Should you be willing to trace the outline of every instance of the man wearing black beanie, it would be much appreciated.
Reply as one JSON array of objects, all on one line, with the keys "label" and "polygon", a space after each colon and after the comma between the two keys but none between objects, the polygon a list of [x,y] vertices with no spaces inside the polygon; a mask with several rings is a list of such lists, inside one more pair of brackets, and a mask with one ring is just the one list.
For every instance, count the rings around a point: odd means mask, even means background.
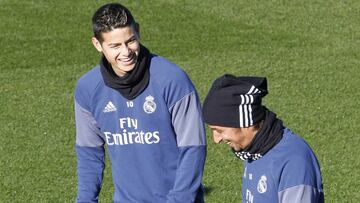
[{"label": "man wearing black beanie", "polygon": [[300,137],[284,126],[282,121],[271,111],[262,105],[262,98],[268,94],[266,77],[236,77],[232,75],[225,74],[214,81],[210,90],[205,99],[203,106],[203,113],[204,119],[213,133],[213,139],[215,143],[227,143],[236,156],[245,162],[243,178],[243,185],[242,194],[243,202],[258,203],[270,203],[274,202],[287,203],[300,203],[309,202],[313,203],[324,202],[324,195],[319,163],[314,153],[306,142]]}]

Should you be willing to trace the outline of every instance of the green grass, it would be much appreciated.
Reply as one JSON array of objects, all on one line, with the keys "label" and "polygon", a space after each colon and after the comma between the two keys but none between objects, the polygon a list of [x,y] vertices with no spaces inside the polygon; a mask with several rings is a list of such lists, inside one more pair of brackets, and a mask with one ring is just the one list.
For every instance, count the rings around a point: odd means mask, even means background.
[{"label": "green grass", "polygon": [[[360,160],[357,156],[360,152],[360,113],[359,109],[360,63],[360,3],[354,0],[338,1],[333,0],[301,1],[258,0],[252,1],[237,0],[217,1],[185,0],[157,0],[151,1],[127,0],[122,2],[130,8],[140,24],[142,42],[153,52],[166,57],[184,68],[189,74],[203,99],[214,79],[225,73],[240,75],[260,75],[268,77],[270,95],[265,98],[265,104],[282,118],[286,125],[306,139],[315,151],[321,164],[326,202],[357,202],[360,198]],[[0,0],[0,133],[0,202],[73,202],[76,195],[76,159],[74,151],[75,136],[73,106],[73,91],[77,79],[99,61],[99,55],[91,44],[91,28],[90,19],[94,10],[106,1],[95,1],[16,0]],[[208,203],[241,202],[241,183],[242,165],[229,151],[226,146],[214,146],[208,134],[208,154],[203,182],[207,188],[206,199]],[[105,180],[101,195],[101,202],[110,202],[112,198],[111,167],[106,167]]]}]

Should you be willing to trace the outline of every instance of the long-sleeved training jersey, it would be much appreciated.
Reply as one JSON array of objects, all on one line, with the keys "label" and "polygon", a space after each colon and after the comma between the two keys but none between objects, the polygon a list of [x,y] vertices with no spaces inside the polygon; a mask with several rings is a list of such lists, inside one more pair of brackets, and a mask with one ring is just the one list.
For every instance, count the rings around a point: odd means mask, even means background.
[{"label": "long-sleeved training jersey", "polygon": [[250,162],[246,161],[244,170],[242,196],[244,203],[320,203],[324,202],[324,196],[319,164],[315,155],[306,142],[287,128],[285,128],[283,136],[280,142],[276,145],[260,159]]},{"label": "long-sleeved training jersey", "polygon": [[98,65],[79,79],[75,92],[76,148],[78,163],[78,189],[77,202],[97,202],[101,187],[104,167],[104,147],[105,145],[111,162],[113,183],[115,190],[113,198],[114,202],[132,203],[180,203],[203,202],[203,196],[201,183],[206,155],[206,143],[204,125],[202,119],[199,98],[193,85],[185,72],[174,64],[161,57],[153,55],[151,60],[149,84],[143,92],[133,100],[127,100],[117,91],[105,85]]}]

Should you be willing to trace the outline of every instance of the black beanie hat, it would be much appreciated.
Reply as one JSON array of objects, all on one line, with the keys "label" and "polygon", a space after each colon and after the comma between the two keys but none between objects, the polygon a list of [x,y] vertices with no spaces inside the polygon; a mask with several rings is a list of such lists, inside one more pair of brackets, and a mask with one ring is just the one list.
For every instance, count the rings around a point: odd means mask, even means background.
[{"label": "black beanie hat", "polygon": [[203,113],[204,119],[207,124],[228,127],[238,128],[251,126],[263,120],[265,115],[265,108],[262,106],[261,99],[268,93],[267,88],[267,81],[265,77],[237,77],[229,74],[225,74],[214,81],[211,88],[208,93],[203,104]]}]

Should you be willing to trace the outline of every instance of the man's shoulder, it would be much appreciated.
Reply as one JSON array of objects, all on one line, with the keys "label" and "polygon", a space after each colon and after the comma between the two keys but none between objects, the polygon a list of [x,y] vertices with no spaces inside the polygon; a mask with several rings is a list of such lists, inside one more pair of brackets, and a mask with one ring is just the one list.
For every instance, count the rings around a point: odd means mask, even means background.
[{"label": "man's shoulder", "polygon": [[87,107],[89,108],[91,99],[96,92],[97,88],[102,84],[102,78],[99,66],[96,66],[82,76],[80,78],[77,82],[74,95],[76,101],[83,107]]},{"label": "man's shoulder", "polygon": [[284,136],[283,134],[284,140],[283,147],[286,148],[288,149],[286,150],[292,150],[296,154],[295,152],[302,153],[309,151],[311,149],[307,142],[300,136],[295,133],[289,129],[285,127],[284,132]]},{"label": "man's shoulder", "polygon": [[99,66],[95,66],[89,71],[82,75],[77,82],[77,89],[86,90],[92,90],[96,88],[96,87],[102,79],[101,75],[100,68]]},{"label": "man's shoulder", "polygon": [[164,57],[156,54],[151,54],[151,65],[169,66],[178,66],[175,63]]},{"label": "man's shoulder", "polygon": [[194,86],[191,80],[185,71],[178,66],[172,62],[162,57],[154,55],[152,58],[150,68],[150,83],[158,88],[159,91],[162,92],[165,99],[168,104],[168,106],[172,106],[182,98],[184,98],[184,96],[196,91]]},{"label": "man's shoulder", "polygon": [[274,157],[277,157],[277,161],[279,162],[290,163],[294,163],[295,165],[314,162],[313,161],[315,156],[313,151],[308,143],[301,137],[289,129],[285,128],[284,131],[283,137],[279,143],[271,150]]},{"label": "man's shoulder", "polygon": [[176,64],[169,60],[161,56],[155,55],[153,55],[151,61],[150,70],[151,76],[156,78],[159,81],[165,82],[166,84],[166,81],[171,82],[178,82],[183,83],[183,82],[187,83],[191,81],[187,73],[180,67]]}]

